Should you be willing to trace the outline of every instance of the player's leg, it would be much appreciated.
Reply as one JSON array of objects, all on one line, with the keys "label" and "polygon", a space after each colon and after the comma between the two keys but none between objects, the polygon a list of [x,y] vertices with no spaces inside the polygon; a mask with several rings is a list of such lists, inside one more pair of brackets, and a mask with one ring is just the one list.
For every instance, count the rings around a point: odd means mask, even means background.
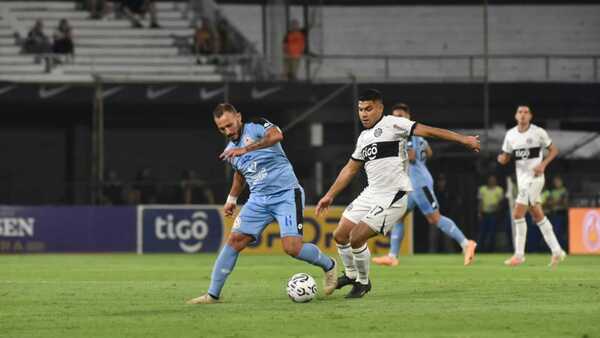
[{"label": "player's leg", "polygon": [[443,233],[452,238],[461,246],[464,256],[464,265],[468,265],[472,263],[475,254],[476,242],[466,238],[461,230],[457,226],[454,221],[447,217],[440,214],[439,209],[439,204],[431,186],[424,186],[417,189],[413,192],[416,204],[427,220],[430,225],[434,225],[443,232]]},{"label": "player's leg", "polygon": [[408,213],[408,212],[413,210],[416,205],[414,198],[414,193],[410,192],[408,197],[407,208],[406,212],[399,222],[393,226],[390,238],[390,250],[388,255],[373,258],[373,263],[378,265],[397,266],[399,262],[398,258],[402,241],[404,237],[404,229]]},{"label": "player's leg", "polygon": [[350,244],[352,249],[352,253],[357,272],[356,282],[353,286],[352,290],[346,295],[346,298],[360,298],[370,291],[371,287],[371,283],[369,279],[370,263],[371,255],[367,243],[368,239],[377,235],[378,233],[373,230],[369,225],[361,221],[351,230],[350,237]]},{"label": "player's leg", "polygon": [[338,225],[333,233],[333,237],[336,244],[337,250],[344,266],[344,273],[338,278],[337,287],[339,289],[347,285],[354,285],[358,274],[350,241],[350,232],[355,228],[358,223],[369,211],[371,207],[369,199],[365,194],[364,190],[354,201],[350,203],[344,211]]},{"label": "player's leg", "polygon": [[524,253],[525,255],[525,245],[527,233],[527,223],[525,219],[525,215],[527,211],[527,205],[517,199],[512,215],[515,226],[514,243],[515,243],[514,254],[511,258],[505,260],[504,264],[511,266],[516,266],[522,264],[525,260]]},{"label": "player's leg", "polygon": [[543,237],[546,243],[552,252],[552,256],[550,266],[556,266],[560,262],[565,259],[566,255],[564,251],[561,247],[555,235],[552,225],[548,219],[545,215],[541,206],[538,202],[529,208],[532,217],[538,226]]},{"label": "player's leg", "polygon": [[233,270],[240,252],[249,244],[259,237],[264,229],[273,219],[263,205],[251,195],[249,199],[234,222],[232,230],[227,242],[221,250],[213,267],[210,285],[207,293],[199,297],[189,300],[187,304],[208,304],[217,302],[220,297],[221,291],[228,277]]},{"label": "player's leg", "polygon": [[375,257],[371,260],[377,265],[392,266],[397,266],[399,263],[398,257],[402,241],[404,237],[404,226],[406,219],[406,214],[400,222],[396,224],[392,227],[390,239],[390,250],[388,254],[383,256]]},{"label": "player's leg", "polygon": [[270,207],[272,214],[276,219],[280,227],[280,232],[284,251],[289,255],[297,259],[322,268],[325,274],[324,288],[324,292],[327,296],[334,291],[337,283],[337,278],[336,263],[334,259],[322,253],[319,247],[311,243],[302,243],[303,227],[304,193],[302,188],[298,188],[285,193],[279,201],[274,201]]},{"label": "player's leg", "polygon": [[333,233],[333,237],[336,244],[337,250],[344,266],[344,271],[337,281],[337,290],[347,285],[352,285],[355,283],[357,276],[357,271],[350,243],[350,232],[357,224],[343,216],[342,217]]}]

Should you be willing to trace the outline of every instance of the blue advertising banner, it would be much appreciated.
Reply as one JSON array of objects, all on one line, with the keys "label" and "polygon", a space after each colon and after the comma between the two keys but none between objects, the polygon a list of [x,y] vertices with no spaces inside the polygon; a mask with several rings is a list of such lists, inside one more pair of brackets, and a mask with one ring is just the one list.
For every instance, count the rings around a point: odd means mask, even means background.
[{"label": "blue advertising banner", "polygon": [[208,252],[217,252],[223,240],[224,233],[222,216],[219,210],[213,206],[193,205],[189,206],[159,205],[138,206],[138,238],[137,249],[138,253],[153,252],[183,252],[187,253]]},{"label": "blue advertising banner", "polygon": [[136,207],[44,207],[0,206],[0,253],[62,252],[103,252],[134,251],[136,246],[135,226],[136,222]]}]

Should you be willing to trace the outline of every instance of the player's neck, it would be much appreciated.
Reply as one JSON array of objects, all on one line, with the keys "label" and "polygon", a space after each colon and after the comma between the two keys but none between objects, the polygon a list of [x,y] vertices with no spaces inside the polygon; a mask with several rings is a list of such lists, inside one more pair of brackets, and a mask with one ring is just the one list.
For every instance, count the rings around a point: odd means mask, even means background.
[{"label": "player's neck", "polygon": [[530,123],[526,123],[528,124],[518,124],[517,127],[519,132],[522,133],[527,131],[530,127]]}]

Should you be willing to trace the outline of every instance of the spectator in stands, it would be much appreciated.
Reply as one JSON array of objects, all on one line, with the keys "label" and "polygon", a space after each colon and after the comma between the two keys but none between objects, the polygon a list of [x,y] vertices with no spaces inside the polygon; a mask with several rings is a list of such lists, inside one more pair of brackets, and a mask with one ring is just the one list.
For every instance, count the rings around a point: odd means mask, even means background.
[{"label": "spectator in stands", "polygon": [[93,19],[100,19],[108,13],[110,9],[106,0],[89,0],[88,2],[88,6],[90,13],[90,18]]},{"label": "spectator in stands", "polygon": [[186,170],[182,173],[182,177],[179,186],[181,194],[181,202],[184,204],[214,204],[215,202],[214,196],[212,192],[209,188],[206,182],[198,179],[194,170]]},{"label": "spectator in stands", "polygon": [[206,55],[218,54],[220,46],[219,39],[216,32],[212,27],[209,21],[205,18],[203,18],[200,24],[196,27],[194,35],[194,52],[196,55],[198,65],[206,62]]},{"label": "spectator in stands", "polygon": [[[33,27],[29,32],[23,46],[23,52],[31,54],[40,54],[49,53],[53,50],[50,42],[50,38],[44,33],[43,28],[43,23],[41,19],[37,19]],[[39,62],[39,59],[36,59],[36,62]]]},{"label": "spectator in stands", "polygon": [[304,54],[306,45],[306,32],[300,28],[298,20],[293,19],[290,24],[290,29],[285,36],[283,43],[284,55],[284,75],[287,80],[297,80],[297,73],[302,55]]},{"label": "spectator in stands", "polygon": [[134,186],[134,189],[137,193],[139,202],[143,204],[151,204],[156,202],[157,198],[157,191],[158,191],[156,179],[154,177],[152,173],[152,169],[148,167],[149,168],[145,168],[138,172]]},{"label": "spectator in stands", "polygon": [[157,19],[157,12],[155,2],[154,0],[122,0],[121,9],[122,13],[130,20],[134,28],[143,28],[143,25],[141,21],[145,16],[148,12],[150,16],[150,28],[160,28]]},{"label": "spectator in stands", "polygon": [[479,208],[478,216],[480,224],[480,230],[478,244],[480,251],[487,252],[491,252],[495,250],[496,228],[499,218],[499,213],[504,196],[504,192],[503,188],[497,185],[497,180],[494,175],[490,175],[487,180],[487,184],[480,187],[478,192]]},{"label": "spectator in stands", "polygon": [[124,188],[123,184],[120,180],[115,170],[107,170],[105,181],[103,183],[103,203],[113,205],[119,205],[124,203]]},{"label": "spectator in stands", "polygon": [[560,243],[563,248],[567,246],[567,232],[568,206],[568,192],[560,176],[555,176],[552,181],[552,186],[549,193],[550,217],[551,222],[554,226],[554,230]]},{"label": "spectator in stands", "polygon": [[72,33],[72,29],[70,25],[66,19],[61,19],[58,26],[56,31],[54,33],[53,53],[58,54],[63,54],[67,56],[67,60],[74,58],[74,45]]}]

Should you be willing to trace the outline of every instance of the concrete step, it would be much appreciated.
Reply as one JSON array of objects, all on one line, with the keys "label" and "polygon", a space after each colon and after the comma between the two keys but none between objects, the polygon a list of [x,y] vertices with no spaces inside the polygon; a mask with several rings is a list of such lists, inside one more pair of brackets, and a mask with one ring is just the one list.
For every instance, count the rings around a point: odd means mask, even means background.
[{"label": "concrete step", "polygon": [[113,65],[73,64],[67,64],[59,66],[65,73],[84,72],[116,73],[150,73],[173,74],[197,74],[201,73],[210,74],[214,73],[214,68],[191,64],[185,65],[119,65],[111,64]]},{"label": "concrete step", "polygon": [[[27,11],[13,10],[12,12],[15,17],[20,20],[36,20],[37,18],[41,18],[45,20],[59,20],[64,18],[70,21],[75,20],[89,20],[90,13],[86,11],[79,11],[75,10],[65,11]],[[181,11],[157,11],[157,16],[159,21],[164,20],[180,20],[184,17]],[[114,20],[114,15],[109,15],[107,21]]]},{"label": "concrete step", "polygon": [[[78,19],[70,20],[70,23],[73,28],[75,35],[78,29],[86,28],[87,29],[101,29],[105,30],[122,29],[128,28],[133,29],[130,21],[126,19],[116,20],[100,20]],[[184,20],[159,20],[159,22],[162,27],[166,29],[189,29],[189,22]],[[50,20],[44,20],[44,23],[46,30],[53,29],[58,26],[59,19],[52,19]],[[19,20],[19,24],[24,27],[32,27],[35,22],[35,19],[25,19]],[[143,22],[146,28],[142,29],[135,29],[140,31],[145,29],[153,31],[158,29],[148,29],[149,20],[148,18]]]}]

